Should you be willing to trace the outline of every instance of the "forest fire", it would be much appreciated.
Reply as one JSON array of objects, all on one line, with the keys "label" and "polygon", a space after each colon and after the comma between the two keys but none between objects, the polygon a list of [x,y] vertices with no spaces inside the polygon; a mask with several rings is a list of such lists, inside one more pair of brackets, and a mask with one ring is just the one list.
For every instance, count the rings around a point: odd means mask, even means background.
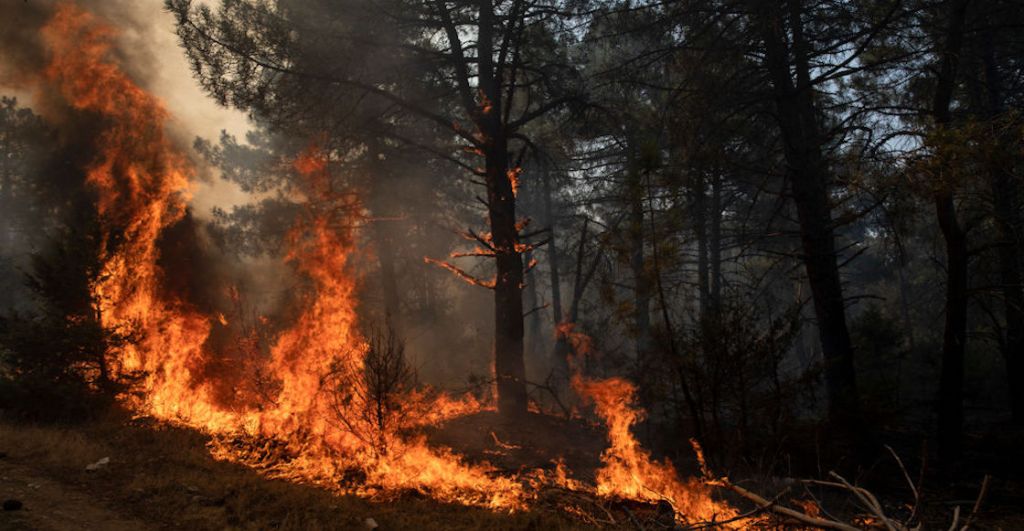
[{"label": "forest fire", "polygon": [[[294,169],[304,176],[306,207],[288,233],[286,259],[308,283],[299,299],[302,307],[294,321],[274,339],[268,353],[241,360],[239,369],[270,376],[252,393],[240,388],[229,402],[217,393],[217,382],[201,368],[217,355],[209,341],[212,328],[230,326],[223,313],[205,314],[179,294],[167,291],[167,278],[186,273],[161,267],[159,241],[164,231],[185,217],[194,169],[164,131],[167,114],[158,100],[137,86],[109,57],[113,28],[71,4],[61,4],[42,32],[51,60],[44,72],[45,83],[60,93],[70,107],[102,123],[95,157],[87,167],[88,184],[97,192],[97,206],[102,225],[103,269],[91,283],[95,308],[104,326],[127,340],[107,354],[104,365],[114,379],[142,375],[124,401],[139,414],[193,427],[214,435],[242,434],[283,441],[295,456],[283,470],[291,478],[333,484],[352,467],[366,474],[365,484],[389,490],[415,489],[441,500],[505,510],[525,509],[547,481],[589,490],[583,483],[565,479],[567,472],[560,467],[561,482],[536,471],[502,475],[485,464],[471,465],[447,448],[431,448],[414,429],[487,408],[471,397],[456,398],[428,389],[401,389],[394,408],[373,420],[379,432],[367,439],[355,425],[374,396],[364,376],[370,349],[387,347],[364,338],[356,311],[356,283],[348,259],[356,251],[353,234],[360,222],[361,208],[356,194],[331,189],[327,153],[314,144],[295,160]],[[598,413],[609,426],[610,446],[598,475],[597,495],[656,502],[667,499],[683,522],[733,516],[731,508],[713,501],[699,481],[681,482],[670,464],[653,462],[629,432],[640,413],[630,405],[634,389],[628,382],[618,380],[581,381],[577,390],[595,401]],[[215,445],[212,450],[222,458],[237,459],[229,445]]]},{"label": "forest fire", "polygon": [[1024,154],[1024,69],[1020,6],[1007,0],[840,2],[663,2],[547,0],[35,0],[10,3],[0,24],[0,528],[389,529],[925,529],[1022,528],[1024,409]]},{"label": "forest fire", "polygon": [[[105,222],[104,269],[94,285],[94,296],[105,325],[126,334],[138,333],[145,339],[112,355],[109,366],[122,373],[141,372],[146,375],[132,406],[142,413],[220,434],[242,430],[291,442],[301,454],[295,474],[327,479],[352,464],[364,468],[374,483],[390,488],[428,488],[441,499],[479,503],[496,508],[520,508],[522,494],[513,480],[489,478],[485,470],[463,465],[453,454],[428,450],[420,440],[399,441],[397,433],[386,433],[392,451],[382,457],[334,423],[336,399],[325,385],[336,378],[352,386],[361,385],[362,362],[367,346],[356,327],[354,280],[346,274],[346,259],[353,250],[349,235],[356,218],[335,219],[354,212],[354,205],[336,205],[310,212],[290,230],[288,260],[313,283],[300,316],[275,342],[263,371],[278,380],[271,403],[228,408],[217,402],[209,386],[194,372],[210,354],[205,344],[211,327],[221,316],[205,316],[161,289],[164,277],[175,273],[158,267],[157,242],[162,230],[181,219],[186,209],[191,169],[162,132],[166,115],[159,102],[132,82],[107,59],[112,30],[78,8],[66,4],[59,7],[44,34],[54,57],[45,74],[77,110],[98,115],[108,126],[98,142],[104,149],[88,170],[89,181],[99,193],[99,210]],[[296,168],[309,177],[309,192],[327,200],[322,154],[314,150],[296,161]],[[408,404],[402,407],[434,412],[424,420],[436,422],[451,414],[477,406],[442,397],[437,404]],[[424,395],[408,394],[404,400],[429,400]]]}]

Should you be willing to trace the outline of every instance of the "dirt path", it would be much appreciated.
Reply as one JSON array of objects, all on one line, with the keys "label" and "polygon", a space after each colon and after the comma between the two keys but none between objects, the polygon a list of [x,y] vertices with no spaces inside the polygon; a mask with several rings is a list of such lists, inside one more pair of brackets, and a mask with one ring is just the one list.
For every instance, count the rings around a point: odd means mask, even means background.
[{"label": "dirt path", "polygon": [[16,499],[23,503],[23,508],[15,511],[0,511],[0,530],[64,531],[73,530],[131,531],[153,529],[154,527],[144,522],[121,515],[103,506],[104,493],[87,493],[80,487],[63,483],[53,478],[45,477],[28,467],[13,462],[8,458],[0,459],[0,500]]}]

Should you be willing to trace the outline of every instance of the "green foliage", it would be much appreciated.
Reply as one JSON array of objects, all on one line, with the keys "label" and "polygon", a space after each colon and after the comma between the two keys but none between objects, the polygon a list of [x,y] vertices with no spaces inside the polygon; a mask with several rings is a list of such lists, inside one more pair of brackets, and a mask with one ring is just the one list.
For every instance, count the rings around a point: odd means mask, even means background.
[{"label": "green foliage", "polygon": [[0,319],[0,407],[8,415],[39,420],[82,420],[100,413],[112,404],[115,396],[127,390],[134,377],[115,377],[108,363],[112,353],[137,340],[136,333],[130,330],[113,330],[104,326],[90,287],[101,273],[100,234],[95,216],[88,212],[79,212],[79,218],[68,229],[53,236],[46,251],[33,256],[31,272],[25,280],[38,300],[39,310],[31,314],[12,314]]},{"label": "green foliage", "polygon": [[857,355],[855,359],[857,366],[861,391],[868,409],[890,409],[899,403],[900,379],[906,355],[904,347],[904,335],[896,319],[889,317],[879,304],[871,304],[851,322],[851,336]]},{"label": "green foliage", "polygon": [[670,387],[687,387],[692,397],[694,410],[683,404],[676,405],[686,415],[696,414],[706,447],[712,449],[712,457],[738,457],[755,448],[768,437],[777,443],[802,409],[800,400],[807,397],[818,372],[815,368],[793,368],[785,362],[800,329],[800,306],[793,306],[780,315],[765,315],[762,310],[750,306],[730,305],[699,318],[695,326],[683,334],[679,348],[679,358],[671,359],[670,352],[662,349],[669,371],[661,371],[662,375],[669,375]]},{"label": "green foliage", "polygon": [[55,183],[37,170],[53,154],[52,139],[53,133],[40,117],[29,109],[19,106],[17,99],[0,95],[0,294],[0,312],[12,310],[25,310],[31,306],[29,291],[21,280],[21,270],[30,266],[27,257],[31,249],[41,241],[41,229],[50,225],[49,215],[58,202]]}]

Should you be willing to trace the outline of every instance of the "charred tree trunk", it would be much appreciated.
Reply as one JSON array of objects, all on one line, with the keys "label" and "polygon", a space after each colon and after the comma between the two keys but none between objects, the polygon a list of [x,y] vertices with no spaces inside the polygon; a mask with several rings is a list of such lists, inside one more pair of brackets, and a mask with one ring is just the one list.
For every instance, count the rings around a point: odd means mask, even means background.
[{"label": "charred tree trunk", "polygon": [[[967,319],[968,255],[966,235],[958,220],[952,184],[944,180],[936,185],[933,199],[938,223],[945,242],[947,276],[942,361],[938,402],[938,440],[940,457],[946,463],[959,457],[962,445],[964,363]],[[952,120],[950,108],[958,67],[958,60],[963,40],[967,0],[954,0],[949,3],[948,23],[932,108],[936,129],[947,128]]]},{"label": "charred tree trunk", "polygon": [[859,434],[862,427],[856,424],[860,414],[851,340],[846,321],[844,300],[836,253],[828,187],[832,175],[822,153],[822,144],[802,29],[800,1],[792,0],[790,4],[789,23],[792,36],[792,51],[797,78],[795,86],[790,72],[791,60],[785,27],[786,20],[778,5],[770,2],[760,3],[765,49],[765,62],[773,89],[778,121],[784,146],[791,190],[799,221],[804,263],[811,289],[822,349],[830,419],[854,434]]},{"label": "charred tree trunk", "polygon": [[516,199],[509,170],[508,137],[503,119],[502,82],[494,65],[494,29],[498,23],[491,0],[481,0],[479,4],[478,61],[478,73],[480,92],[485,100],[478,113],[477,126],[483,138],[488,212],[496,264],[495,289],[495,329],[494,352],[495,374],[499,413],[508,416],[525,414],[527,410],[524,352],[524,323],[522,290],[524,273],[516,219]]},{"label": "charred tree trunk", "polygon": [[522,256],[517,249],[518,233],[516,227],[515,200],[508,172],[507,145],[501,132],[489,138],[491,144],[486,152],[486,179],[488,191],[489,218],[496,257],[495,298],[495,335],[494,350],[499,412],[505,415],[525,414],[527,407],[523,345],[524,326],[522,292],[523,276]]}]

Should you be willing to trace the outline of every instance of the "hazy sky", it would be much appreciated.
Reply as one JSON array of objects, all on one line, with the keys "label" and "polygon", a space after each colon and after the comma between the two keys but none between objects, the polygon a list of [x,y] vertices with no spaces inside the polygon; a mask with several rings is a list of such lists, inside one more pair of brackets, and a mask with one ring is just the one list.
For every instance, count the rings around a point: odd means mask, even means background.
[{"label": "hazy sky", "polygon": [[[118,51],[125,59],[123,67],[138,82],[164,102],[172,118],[168,126],[177,138],[181,139],[182,149],[191,150],[192,141],[197,135],[216,141],[222,129],[241,138],[249,126],[245,113],[221,107],[204,93],[193,78],[186,58],[174,34],[174,17],[163,9],[163,0],[78,0],[78,4],[102,18],[118,29]],[[248,197],[232,185],[218,179],[209,183],[198,183],[193,198],[195,214],[206,216],[213,205],[244,202]],[[9,87],[10,80],[0,79],[0,94],[15,96],[27,106],[32,106],[32,94]],[[36,5],[22,1],[6,3],[0,10],[0,17],[5,10],[38,9],[39,4],[52,4],[51,0],[32,0]]]},{"label": "hazy sky", "polygon": [[[148,88],[165,102],[174,122],[172,126],[190,140],[186,148],[191,149],[191,139],[198,136],[216,141],[222,129],[242,138],[249,125],[245,114],[239,111],[222,107],[204,93],[192,76],[188,63],[174,32],[174,18],[164,10],[162,0],[135,0],[121,4],[134,10],[132,17],[137,24],[127,25],[121,36],[127,46],[148,50],[154,62]],[[201,216],[208,214],[212,206],[244,202],[248,197],[233,185],[218,179],[211,183],[200,183],[195,191],[193,202],[195,213]]]}]

